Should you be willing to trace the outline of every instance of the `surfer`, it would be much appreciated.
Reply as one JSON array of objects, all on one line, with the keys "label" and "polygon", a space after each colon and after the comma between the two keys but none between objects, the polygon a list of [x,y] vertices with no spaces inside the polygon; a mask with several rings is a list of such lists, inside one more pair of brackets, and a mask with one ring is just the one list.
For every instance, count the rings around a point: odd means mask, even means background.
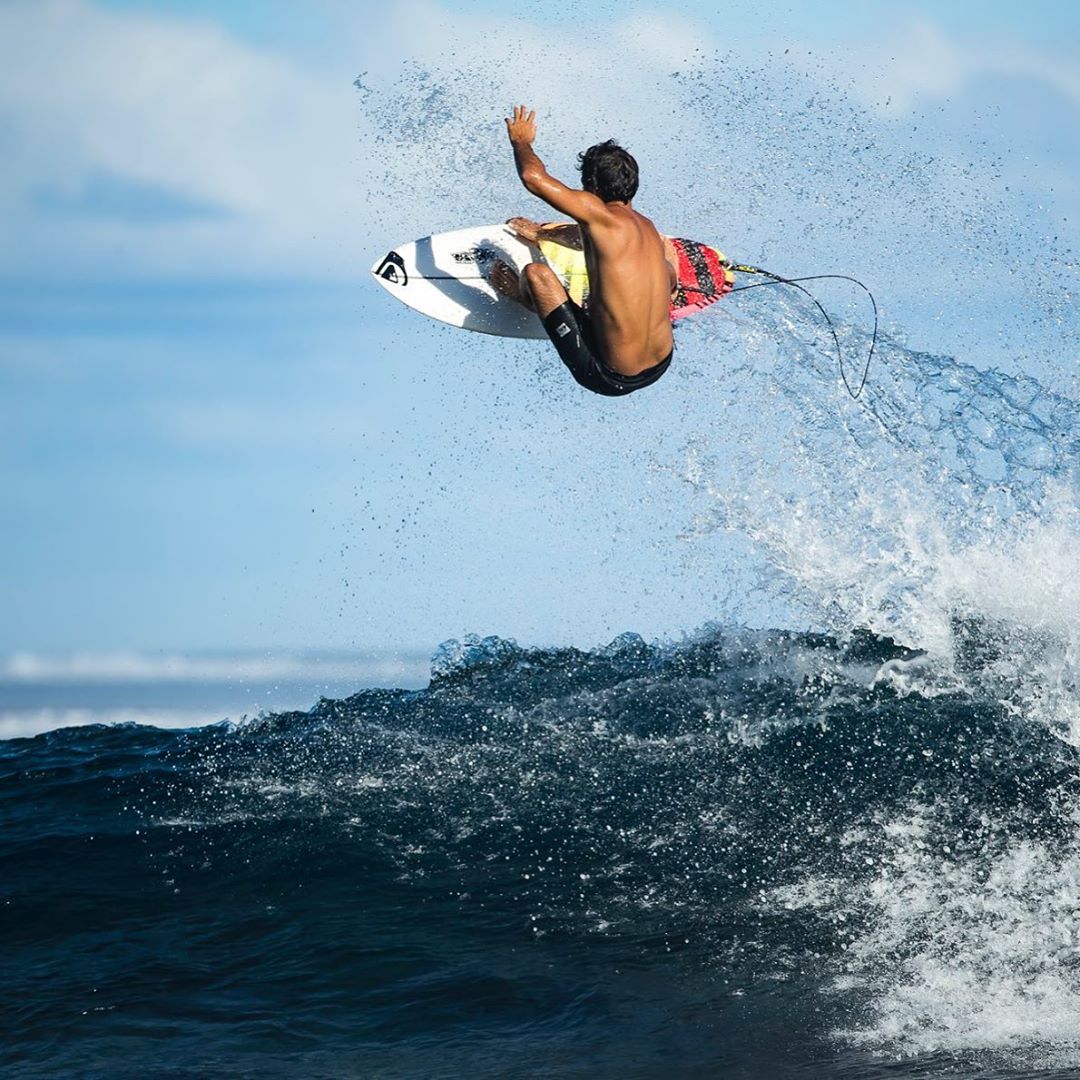
[{"label": "surfer", "polygon": [[[676,278],[666,256],[664,241],[651,221],[631,207],[638,188],[638,166],[631,154],[611,140],[595,145],[579,155],[583,191],[571,188],[550,175],[532,147],[536,134],[535,112],[518,105],[506,123],[519,177],[528,191],[578,223],[589,280],[588,310],[576,304],[553,271],[541,261],[527,264],[520,276],[504,262],[496,259],[489,271],[494,288],[535,311],[564,363],[576,381],[590,391],[607,396],[621,396],[656,382],[669,367],[674,349],[669,304]],[[534,243],[541,227],[521,217],[508,222],[525,241]]]}]

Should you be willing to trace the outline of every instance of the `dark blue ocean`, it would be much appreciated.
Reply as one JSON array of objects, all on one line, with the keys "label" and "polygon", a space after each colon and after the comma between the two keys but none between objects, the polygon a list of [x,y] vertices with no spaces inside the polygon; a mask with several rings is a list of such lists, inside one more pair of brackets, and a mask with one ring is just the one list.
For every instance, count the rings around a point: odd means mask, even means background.
[{"label": "dark blue ocean", "polygon": [[[431,684],[420,690],[371,689],[303,711],[174,732],[130,724],[70,728],[0,743],[0,881],[5,949],[3,1057],[8,1076],[163,1076],[1066,1076],[1080,1068],[1080,847],[1077,842],[1078,752],[1061,737],[975,692],[905,692],[889,674],[919,666],[920,655],[882,637],[711,630],[675,646],[651,646],[630,634],[597,651],[523,649],[497,639],[448,644],[434,657]],[[989,638],[965,629],[972,664]]]}]

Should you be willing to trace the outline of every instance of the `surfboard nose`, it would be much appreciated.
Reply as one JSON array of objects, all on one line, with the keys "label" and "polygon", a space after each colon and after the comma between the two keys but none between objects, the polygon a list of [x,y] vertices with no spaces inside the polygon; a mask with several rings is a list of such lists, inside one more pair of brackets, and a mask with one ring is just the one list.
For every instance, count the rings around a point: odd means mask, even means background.
[{"label": "surfboard nose", "polygon": [[408,275],[403,257],[396,250],[392,250],[371,268],[373,275],[389,285],[396,285],[404,287],[408,284]]}]

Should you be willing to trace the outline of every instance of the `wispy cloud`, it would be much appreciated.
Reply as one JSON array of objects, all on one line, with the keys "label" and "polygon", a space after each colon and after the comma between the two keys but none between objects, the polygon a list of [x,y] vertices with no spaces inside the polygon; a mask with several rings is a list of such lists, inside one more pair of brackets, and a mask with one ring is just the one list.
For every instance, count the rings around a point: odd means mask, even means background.
[{"label": "wispy cloud", "polygon": [[311,402],[279,400],[257,402],[233,399],[204,402],[159,402],[149,408],[152,423],[162,439],[174,447],[186,450],[251,454],[287,450],[308,455],[356,450],[360,435],[372,427],[371,413],[360,403],[346,401],[335,407],[321,398]]},{"label": "wispy cloud", "polygon": [[210,22],[143,13],[109,11],[82,0],[43,0],[39,3],[0,5],[0,120],[5,166],[0,188],[0,211],[7,240],[0,265],[10,275],[96,267],[97,274],[273,271],[286,262],[298,275],[346,258],[334,242],[355,203],[355,103],[346,78],[311,73],[289,60],[241,43]]},{"label": "wispy cloud", "polygon": [[30,191],[30,205],[36,209],[74,219],[95,218],[131,223],[174,222],[220,217],[225,209],[219,205],[198,200],[160,185],[138,182],[102,173],[86,175],[80,188],[74,191],[70,185],[44,185]]}]

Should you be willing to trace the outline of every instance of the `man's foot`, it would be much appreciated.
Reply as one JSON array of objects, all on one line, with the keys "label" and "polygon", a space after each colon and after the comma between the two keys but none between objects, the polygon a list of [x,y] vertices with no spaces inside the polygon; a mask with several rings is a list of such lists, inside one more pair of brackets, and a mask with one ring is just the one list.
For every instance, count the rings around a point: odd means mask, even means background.
[{"label": "man's foot", "polygon": [[491,265],[488,274],[488,279],[497,292],[514,300],[530,310],[535,310],[531,301],[526,292],[522,289],[519,275],[506,263],[500,259],[495,259]]}]

